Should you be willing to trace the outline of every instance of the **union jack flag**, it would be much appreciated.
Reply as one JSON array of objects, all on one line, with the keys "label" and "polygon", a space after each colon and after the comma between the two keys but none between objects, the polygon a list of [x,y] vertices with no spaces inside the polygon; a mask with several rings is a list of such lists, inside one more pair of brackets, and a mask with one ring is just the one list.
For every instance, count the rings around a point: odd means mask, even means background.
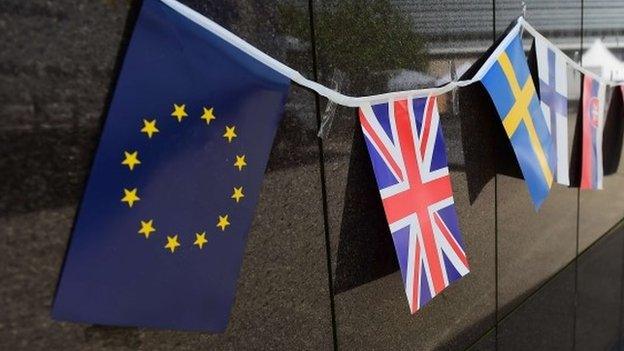
[{"label": "union jack flag", "polygon": [[413,314],[453,282],[470,272],[459,228],[452,192],[443,137],[439,125],[439,116],[435,95],[427,98],[415,99],[407,98],[376,104],[360,106],[359,117],[392,236],[411,312]]}]

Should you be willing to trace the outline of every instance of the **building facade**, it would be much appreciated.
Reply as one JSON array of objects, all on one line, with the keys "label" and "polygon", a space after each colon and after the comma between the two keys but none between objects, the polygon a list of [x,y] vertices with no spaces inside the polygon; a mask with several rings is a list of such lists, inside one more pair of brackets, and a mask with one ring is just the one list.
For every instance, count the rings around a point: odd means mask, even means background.
[{"label": "building facade", "polygon": [[[248,349],[311,350],[465,350],[617,350],[624,332],[624,225],[624,172],[619,154],[608,161],[603,191],[584,191],[555,184],[544,206],[536,213],[507,143],[501,136],[493,107],[480,87],[472,86],[441,97],[440,109],[458,215],[472,271],[415,314],[410,315],[392,244],[354,109],[336,108],[331,127],[323,140],[316,137],[321,119],[332,109],[311,92],[293,84],[271,154],[255,219],[250,233],[229,328],[223,335],[60,323],[50,319],[50,307],[70,232],[101,126],[140,2],[127,0],[53,1],[4,0],[0,4],[1,148],[0,249],[0,349],[99,350],[244,350]],[[340,0],[336,1],[186,0],[182,1],[308,77],[348,94],[361,95],[440,84],[469,67],[522,11],[521,1]],[[598,38],[619,58],[624,54],[624,3],[614,0],[526,1],[525,18],[576,60]],[[570,133],[573,138],[581,76],[570,73]]]}]

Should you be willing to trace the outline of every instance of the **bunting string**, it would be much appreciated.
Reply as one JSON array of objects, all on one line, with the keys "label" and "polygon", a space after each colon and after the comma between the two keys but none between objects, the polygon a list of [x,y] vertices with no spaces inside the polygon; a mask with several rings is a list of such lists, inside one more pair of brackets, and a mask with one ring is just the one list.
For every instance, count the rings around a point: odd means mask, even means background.
[{"label": "bunting string", "polygon": [[228,30],[206,17],[185,5],[175,0],[160,0],[171,8],[217,36],[301,86],[311,89],[320,95],[337,104],[348,107],[358,107],[366,103],[373,103],[408,96],[414,98],[425,97],[433,95],[440,95],[451,91],[457,88],[467,86],[479,81],[488,70],[496,61],[498,55],[521,29],[525,30],[535,38],[543,40],[548,46],[563,56],[570,67],[606,85],[615,86],[623,83],[604,79],[595,73],[583,67],[564,53],[526,21],[522,16],[518,18],[514,26],[471,79],[454,81],[438,87],[393,92],[364,96],[349,96],[307,78],[299,72],[263,52]]}]

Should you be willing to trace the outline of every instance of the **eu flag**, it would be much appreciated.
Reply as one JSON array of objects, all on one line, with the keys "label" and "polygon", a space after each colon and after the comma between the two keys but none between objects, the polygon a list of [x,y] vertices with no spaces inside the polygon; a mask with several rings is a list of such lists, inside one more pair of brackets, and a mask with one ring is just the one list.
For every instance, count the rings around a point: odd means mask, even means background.
[{"label": "eu flag", "polygon": [[552,140],[546,121],[542,113],[539,100],[528,66],[521,42],[520,34],[515,34],[507,43],[481,81],[488,92],[495,106],[507,135],[511,143],[535,207],[539,208],[549,193],[552,184],[555,156],[553,151]]},{"label": "eu flag", "polygon": [[223,331],[227,326],[248,231],[251,224],[273,138],[281,116],[290,81],[157,0],[144,0],[123,64],[76,220],[56,293],[52,314],[54,319],[108,325],[152,327],[189,330]]}]

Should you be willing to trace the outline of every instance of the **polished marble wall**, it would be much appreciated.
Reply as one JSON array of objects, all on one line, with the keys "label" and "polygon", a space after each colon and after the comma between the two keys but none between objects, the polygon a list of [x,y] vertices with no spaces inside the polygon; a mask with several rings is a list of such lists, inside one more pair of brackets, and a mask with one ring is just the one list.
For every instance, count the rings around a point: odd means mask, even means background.
[{"label": "polished marble wall", "polygon": [[[624,229],[617,226],[624,214],[624,170],[621,166],[621,148],[615,146],[623,128],[615,111],[607,122],[615,132],[605,138],[605,157],[610,165],[603,191],[581,191],[555,184],[547,201],[536,213],[515,162],[487,94],[476,84],[439,97],[441,119],[458,216],[472,272],[447,289],[416,314],[410,316],[391,240],[354,109],[337,107],[327,138],[319,140],[315,134],[328,106],[308,90],[293,85],[272,150],[247,247],[230,324],[224,334],[191,333],[52,322],[49,309],[73,219],[118,69],[140,2],[127,0],[0,1],[0,152],[0,350],[165,350],[326,349],[421,350],[597,350],[613,348],[622,335]],[[308,76],[348,94],[361,95],[431,86],[449,81],[452,69],[462,74],[522,10],[514,1],[315,0],[183,0],[188,5],[211,18],[254,45]],[[621,6],[618,1],[553,1],[551,10],[566,15],[566,25],[578,30],[558,33],[545,26],[571,57],[586,47],[583,21],[596,21],[606,6]],[[570,72],[570,140],[576,136],[579,75]],[[527,1],[527,20],[540,16],[541,1]],[[431,16],[442,18],[458,30],[449,35]],[[622,108],[621,95],[613,105]]]}]

